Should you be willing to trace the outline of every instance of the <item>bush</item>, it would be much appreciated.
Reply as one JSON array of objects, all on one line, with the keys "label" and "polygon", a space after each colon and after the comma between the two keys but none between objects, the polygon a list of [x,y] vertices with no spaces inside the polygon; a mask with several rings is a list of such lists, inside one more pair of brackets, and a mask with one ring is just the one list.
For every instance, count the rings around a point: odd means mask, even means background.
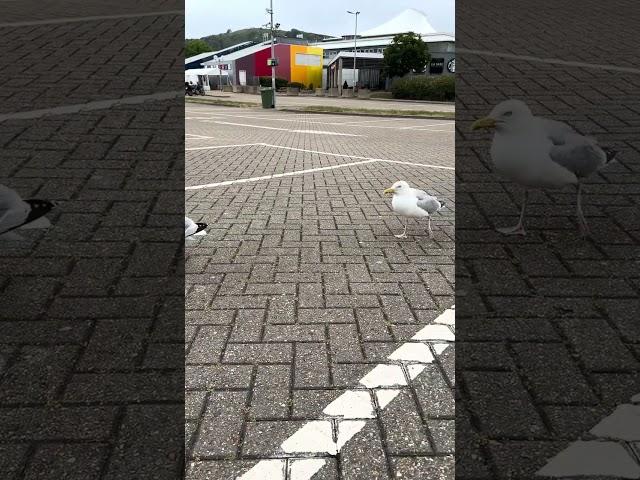
[{"label": "bush", "polygon": [[398,79],[393,82],[391,89],[394,98],[403,99],[421,100],[442,101],[451,101],[455,100],[455,77],[452,75],[442,75],[433,77],[423,76],[407,77]]},{"label": "bush", "polygon": [[313,90],[312,91],[314,90],[314,85],[315,84],[311,83],[309,85],[309,90]]},{"label": "bush", "polygon": [[[271,87],[272,84],[271,77],[265,76],[263,77],[259,77],[259,82],[261,87]],[[276,77],[276,89],[278,89],[283,88],[288,86],[288,81],[285,79]]]},{"label": "bush", "polygon": [[298,89],[303,90],[305,89],[305,85],[303,83],[297,82],[290,82],[288,85],[288,87],[295,88],[300,88]]}]

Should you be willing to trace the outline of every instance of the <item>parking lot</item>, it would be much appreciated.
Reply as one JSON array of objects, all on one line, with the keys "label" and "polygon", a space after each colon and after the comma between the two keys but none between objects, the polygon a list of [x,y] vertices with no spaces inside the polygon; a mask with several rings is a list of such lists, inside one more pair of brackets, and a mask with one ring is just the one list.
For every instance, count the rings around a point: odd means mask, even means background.
[{"label": "parking lot", "polygon": [[[188,477],[192,479],[322,479],[453,478],[454,424],[454,184],[454,123],[440,120],[311,114],[186,104],[186,213],[191,219],[208,223],[208,235],[186,242],[186,394]],[[428,238],[426,221],[409,220],[408,239],[395,238],[403,226],[382,191],[401,179],[444,200],[447,207],[432,217],[434,237]]]}]

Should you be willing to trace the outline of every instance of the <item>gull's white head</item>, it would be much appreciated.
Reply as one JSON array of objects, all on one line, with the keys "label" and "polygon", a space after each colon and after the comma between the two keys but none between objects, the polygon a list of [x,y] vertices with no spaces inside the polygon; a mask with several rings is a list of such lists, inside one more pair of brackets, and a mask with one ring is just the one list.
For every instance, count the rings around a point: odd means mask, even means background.
[{"label": "gull's white head", "polygon": [[384,191],[384,194],[405,195],[411,194],[411,188],[406,181],[397,181],[389,188]]},{"label": "gull's white head", "polygon": [[512,99],[501,102],[495,106],[487,117],[479,119],[472,124],[472,130],[485,129],[494,129],[497,131],[506,131],[513,128],[517,128],[517,126],[529,121],[533,116],[531,110],[523,101]]}]

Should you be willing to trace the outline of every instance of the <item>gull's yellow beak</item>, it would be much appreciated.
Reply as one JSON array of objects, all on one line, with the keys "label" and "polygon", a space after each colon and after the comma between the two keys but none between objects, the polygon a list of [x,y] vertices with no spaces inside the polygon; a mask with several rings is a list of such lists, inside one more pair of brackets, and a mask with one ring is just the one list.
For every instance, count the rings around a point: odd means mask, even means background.
[{"label": "gull's yellow beak", "polygon": [[490,117],[486,117],[475,121],[472,125],[471,128],[472,130],[485,129],[490,129],[495,128],[496,124],[496,120]]},{"label": "gull's yellow beak", "polygon": [[393,188],[389,188],[383,191],[385,192],[382,193],[386,194],[384,195],[391,194],[395,193],[395,189]]}]

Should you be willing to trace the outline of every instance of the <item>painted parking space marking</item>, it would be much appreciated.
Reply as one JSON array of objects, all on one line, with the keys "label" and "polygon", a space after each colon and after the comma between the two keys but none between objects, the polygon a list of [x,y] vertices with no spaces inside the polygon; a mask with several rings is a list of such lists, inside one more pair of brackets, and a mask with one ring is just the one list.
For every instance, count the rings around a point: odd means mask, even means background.
[{"label": "painted parking space marking", "polygon": [[314,168],[247,178],[230,180],[190,186],[185,187],[185,191],[213,188],[238,184],[269,180],[291,176],[303,175],[312,173],[362,165],[376,162],[436,169],[451,170],[455,170],[455,167],[451,167],[439,165],[425,164],[385,159],[371,158],[326,152],[262,143],[252,143],[250,144],[243,144],[223,145],[196,147],[186,148],[185,151],[194,151],[252,146],[258,145],[273,148],[292,150],[353,159],[358,159],[362,161],[324,167],[318,167]]},{"label": "painted parking space marking", "polygon": [[[402,345],[388,357],[390,362],[386,364],[379,364],[359,381],[359,386],[346,391],[323,410],[324,418],[308,422],[281,443],[279,453],[284,458],[261,460],[236,480],[309,480],[326,465],[327,460],[318,456],[335,456],[359,432],[363,429],[367,421],[376,416],[375,412],[383,410],[387,406],[401,393],[401,388],[414,379],[431,363],[451,345],[455,338],[452,330],[455,326],[455,305],[434,320],[434,323],[426,326],[413,336],[411,340]],[[406,347],[411,344],[424,346],[433,352],[431,357],[417,362]]]},{"label": "painted parking space marking", "polygon": [[353,162],[345,164],[301,170],[249,178],[243,179],[231,180],[220,182],[185,187],[185,190],[196,190],[226,186],[242,183],[246,183],[273,179],[319,172],[324,171],[355,166],[376,162],[373,160],[366,160],[368,161]]},{"label": "painted parking space marking", "polygon": [[[321,151],[263,143],[251,143],[249,144],[219,145],[213,146],[192,147],[184,149],[187,151],[193,151],[213,149],[228,148],[259,145],[271,148],[291,150],[343,158],[362,160],[368,161],[360,163],[377,162],[413,166],[454,171],[455,167],[440,165],[413,162],[409,162],[379,158],[375,158]],[[244,179],[240,180],[230,180],[229,182],[241,182],[253,181],[250,179]],[[253,180],[262,180],[266,178],[271,178],[271,176],[265,176],[263,177],[255,177]],[[310,173],[316,169],[302,170],[297,172]],[[329,169],[341,166],[334,166],[332,167],[320,167],[323,169]],[[292,173],[287,174],[276,174],[281,176],[286,175],[291,175]],[[218,184],[210,184],[218,186]]]},{"label": "painted parking space marking", "polygon": [[[305,124],[314,124],[363,128],[373,128],[399,130],[416,130],[420,131],[422,128],[447,126],[454,125],[454,122],[443,121],[439,123],[428,124],[424,125],[395,126],[379,125],[370,125],[366,123],[388,122],[392,120],[348,121],[347,122],[341,121],[340,122],[323,120],[319,117],[310,117],[316,120],[307,120],[308,117],[304,115],[295,115],[299,118],[293,118],[275,117],[267,115],[249,115],[221,113],[219,114],[211,114],[185,117],[186,120],[200,120],[202,121],[213,120],[217,118],[238,118],[262,120],[295,123],[300,123],[302,116]],[[397,122],[399,120],[394,118],[393,121]],[[256,124],[251,126],[259,127]]]},{"label": "painted parking space marking", "polygon": [[[194,147],[186,148],[185,151],[192,151],[205,150],[216,149],[229,148],[244,147],[248,146],[265,145],[261,143],[248,143],[246,144],[237,144],[219,145],[199,147]],[[209,138],[215,138],[213,137],[206,137]],[[196,140],[202,140],[200,139],[193,139]]]},{"label": "painted parking space marking", "polygon": [[419,166],[440,169],[455,170],[455,167],[441,166],[443,165],[424,164],[392,160],[380,158],[375,158],[333,153],[331,152],[319,151],[307,149],[269,144],[263,144],[268,147],[286,149],[294,151],[298,151],[312,153],[323,155],[329,155],[339,157],[356,159],[367,160],[372,160],[387,163],[402,164],[404,165]]},{"label": "painted parking space marking", "polygon": [[291,129],[272,127],[264,126],[260,125],[246,124],[230,122],[218,121],[214,121],[210,123],[227,125],[247,127],[263,129],[284,131],[294,133],[299,133],[316,134],[325,135],[348,136],[352,137],[363,136],[361,135],[344,133],[336,132],[325,131],[305,130]]}]

